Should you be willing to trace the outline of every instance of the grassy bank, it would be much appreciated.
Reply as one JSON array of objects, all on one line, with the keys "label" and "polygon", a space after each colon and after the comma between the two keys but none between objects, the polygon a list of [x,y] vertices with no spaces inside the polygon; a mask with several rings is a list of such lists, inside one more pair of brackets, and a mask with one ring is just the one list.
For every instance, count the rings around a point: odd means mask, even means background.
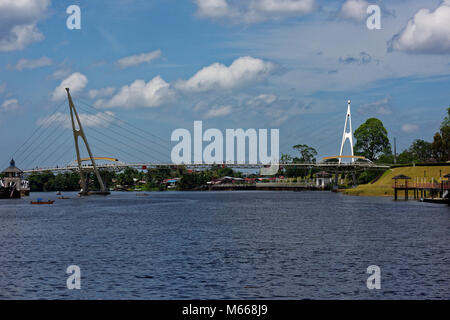
[{"label": "grassy bank", "polygon": [[392,187],[393,182],[392,178],[398,175],[403,174],[412,178],[411,181],[413,181],[417,178],[422,179],[426,173],[427,182],[431,182],[433,177],[435,181],[439,181],[440,173],[444,176],[450,172],[450,163],[449,165],[433,166],[415,166],[399,167],[388,170],[373,184],[369,183],[370,184],[361,185],[356,188],[344,190],[343,193],[348,195],[371,196],[394,196],[394,191]]}]

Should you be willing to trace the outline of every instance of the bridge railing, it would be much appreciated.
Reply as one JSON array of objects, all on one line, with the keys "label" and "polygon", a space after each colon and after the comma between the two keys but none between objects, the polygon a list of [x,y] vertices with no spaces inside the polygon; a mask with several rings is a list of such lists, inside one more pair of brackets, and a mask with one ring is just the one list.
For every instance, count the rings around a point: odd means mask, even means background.
[{"label": "bridge railing", "polygon": [[392,184],[392,188],[409,188],[414,189],[412,188],[423,189],[437,189],[450,190],[450,182],[448,181],[444,181],[440,182],[431,183],[423,182],[413,182]]}]

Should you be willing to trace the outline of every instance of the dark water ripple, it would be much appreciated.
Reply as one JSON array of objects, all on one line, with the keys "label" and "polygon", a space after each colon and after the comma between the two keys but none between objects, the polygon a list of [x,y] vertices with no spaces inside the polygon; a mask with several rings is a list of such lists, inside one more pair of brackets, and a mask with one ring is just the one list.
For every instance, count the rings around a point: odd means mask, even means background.
[{"label": "dark water ripple", "polygon": [[[314,192],[248,192],[174,193],[153,193],[148,197],[138,197],[133,193],[116,193],[107,198],[90,197],[82,199],[59,200],[52,206],[30,206],[29,199],[0,201],[0,299],[7,299],[215,299],[333,299],[450,299],[450,209],[445,206],[413,202],[394,202],[388,199],[343,196],[338,194]],[[82,273],[82,290],[67,290],[66,285],[66,267],[73,264],[79,265]],[[381,268],[382,290],[368,290],[366,286],[366,267],[377,264]],[[33,198],[57,198],[52,194],[34,194]]]}]

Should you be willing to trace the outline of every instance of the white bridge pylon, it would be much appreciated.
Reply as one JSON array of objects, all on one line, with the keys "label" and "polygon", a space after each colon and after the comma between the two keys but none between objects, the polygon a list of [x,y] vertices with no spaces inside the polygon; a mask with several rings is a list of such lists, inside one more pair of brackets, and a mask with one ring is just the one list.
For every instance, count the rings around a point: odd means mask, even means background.
[{"label": "white bridge pylon", "polygon": [[[351,114],[351,102],[352,101],[348,100],[348,107],[345,122],[342,141],[340,149],[339,158],[339,164],[341,164],[342,160],[344,145],[348,138],[350,145],[351,150],[352,164],[355,160],[354,156],[353,143],[353,135],[352,131]],[[347,131],[347,127],[349,124],[349,131]]]}]

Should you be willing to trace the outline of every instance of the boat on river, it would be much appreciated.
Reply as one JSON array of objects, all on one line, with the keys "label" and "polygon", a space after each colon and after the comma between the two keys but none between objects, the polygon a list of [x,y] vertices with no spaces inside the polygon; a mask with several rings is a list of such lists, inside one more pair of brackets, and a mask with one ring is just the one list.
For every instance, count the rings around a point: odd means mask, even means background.
[{"label": "boat on river", "polygon": [[37,201],[31,201],[30,203],[34,205],[45,205],[52,204],[56,201],[52,200],[44,201],[41,199],[37,199]]}]

